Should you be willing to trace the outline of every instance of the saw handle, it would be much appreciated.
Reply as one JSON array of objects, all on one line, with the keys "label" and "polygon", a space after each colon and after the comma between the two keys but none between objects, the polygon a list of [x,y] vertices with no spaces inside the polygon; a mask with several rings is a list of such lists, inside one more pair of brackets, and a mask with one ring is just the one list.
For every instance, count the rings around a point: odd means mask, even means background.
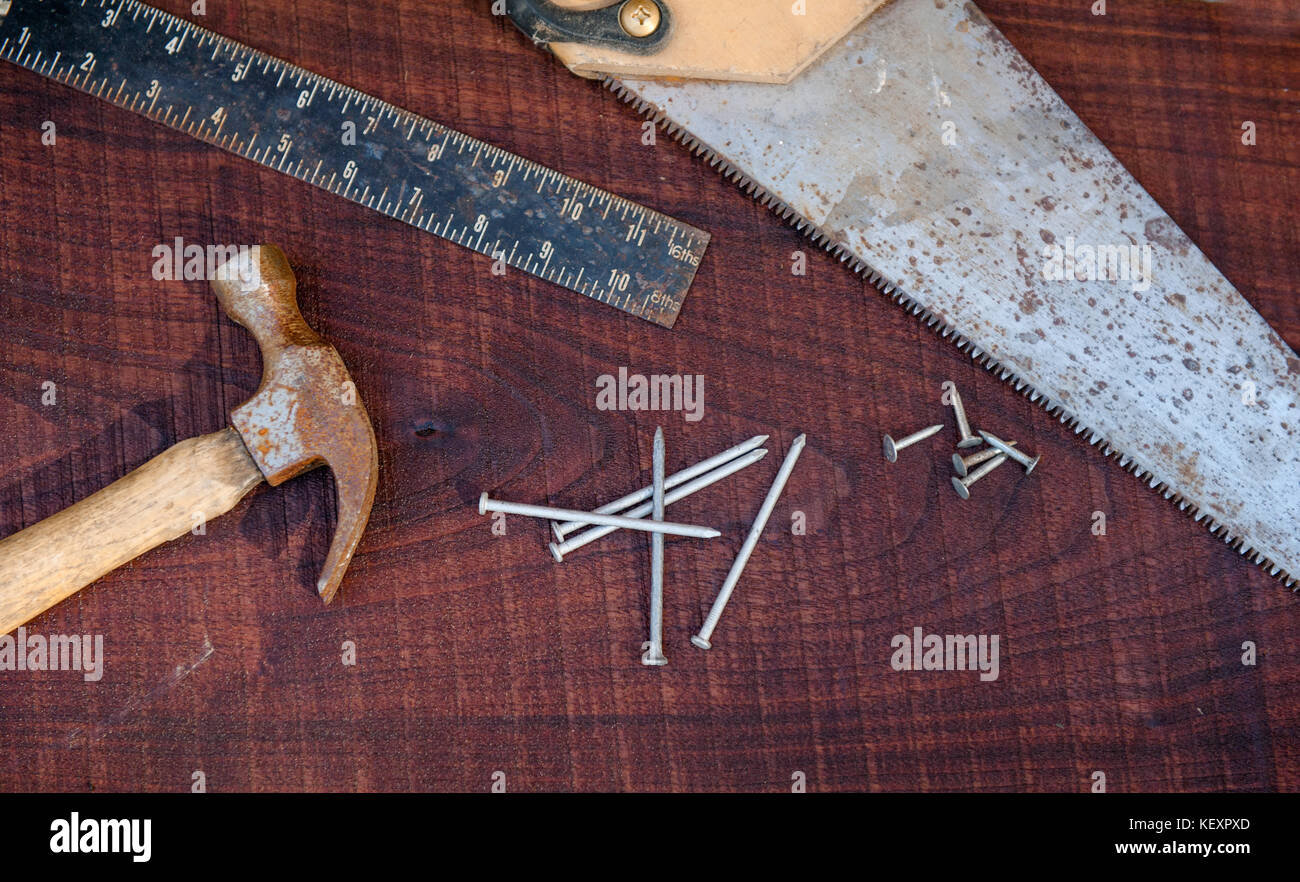
[{"label": "saw handle", "polygon": [[6,634],[102,576],[151,549],[180,536],[232,509],[263,478],[236,431],[229,428],[211,434],[182,441],[102,490],[28,528],[0,540],[0,634]]}]

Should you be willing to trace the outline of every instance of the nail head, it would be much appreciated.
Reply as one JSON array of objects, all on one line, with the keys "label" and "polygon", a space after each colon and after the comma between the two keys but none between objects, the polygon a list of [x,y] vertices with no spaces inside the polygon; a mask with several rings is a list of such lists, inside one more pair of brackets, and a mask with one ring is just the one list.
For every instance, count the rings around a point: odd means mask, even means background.
[{"label": "nail head", "polygon": [[897,461],[897,450],[894,440],[890,435],[886,434],[883,439],[883,448],[884,456],[887,461],[892,463]]}]

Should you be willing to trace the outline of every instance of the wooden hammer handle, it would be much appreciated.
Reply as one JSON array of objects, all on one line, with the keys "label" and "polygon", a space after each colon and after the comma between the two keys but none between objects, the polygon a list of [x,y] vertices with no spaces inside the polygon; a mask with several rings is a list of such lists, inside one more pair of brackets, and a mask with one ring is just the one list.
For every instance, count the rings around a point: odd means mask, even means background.
[{"label": "wooden hammer handle", "polygon": [[68,508],[0,541],[0,634],[5,634],[126,562],[226,512],[263,479],[236,430],[228,428],[212,434],[182,441],[107,487]]}]

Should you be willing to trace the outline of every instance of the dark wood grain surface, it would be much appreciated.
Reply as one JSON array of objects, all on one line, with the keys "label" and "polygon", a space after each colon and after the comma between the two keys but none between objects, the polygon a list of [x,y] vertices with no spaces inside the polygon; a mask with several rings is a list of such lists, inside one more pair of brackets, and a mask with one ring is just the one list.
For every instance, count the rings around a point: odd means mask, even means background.
[{"label": "dark wood grain surface", "polygon": [[[159,242],[280,243],[298,271],[303,313],[343,354],[374,419],[383,470],[371,523],[338,601],[324,608],[311,589],[333,526],[332,483],[322,471],[254,494],[220,522],[133,562],[28,625],[37,634],[103,634],[107,664],[98,683],[69,672],[0,672],[0,790],[188,790],[197,770],[215,790],[486,790],[499,770],[512,790],[785,790],[800,770],[812,790],[1088,790],[1098,770],[1113,791],[1300,789],[1300,598],[844,269],[667,137],[643,147],[639,117],[608,93],[567,73],[477,2],[207,1],[206,26],[712,231],[713,242],[676,328],[668,332],[519,273],[493,277],[488,260],[6,64],[0,84],[0,535],[19,530],[95,491],[180,439],[214,430],[258,385],[257,345],[224,316],[203,282],[155,282],[150,249]],[[1291,0],[1112,0],[1101,18],[1082,0],[985,0],[979,5],[1293,348],[1300,345],[1300,12]],[[757,468],[671,508],[671,517],[723,528],[722,540],[667,542],[667,668],[637,663],[647,624],[648,540],[622,532],[554,564],[541,523],[512,517],[499,537],[474,505],[483,488],[510,499],[590,507],[646,481],[655,424],[666,427],[670,471],[762,431],[775,449]],[[940,384],[955,380],[979,425],[1000,427],[1045,458],[1034,476],[1000,468],[964,503],[949,488],[948,435],[885,464],[879,438],[941,420]],[[805,430],[811,442],[707,654],[688,646],[792,437]],[[970,673],[897,673],[889,666],[891,636],[919,626],[930,632],[1000,634],[1001,676],[989,684]],[[705,376],[705,416],[597,411],[595,378],[619,368]],[[790,253],[808,250],[807,276],[790,275]],[[790,535],[792,511],[807,513],[807,535]],[[1243,641],[1258,645],[1258,665],[1241,664]],[[57,123],[57,145],[41,144],[43,121]],[[1242,121],[1257,124],[1257,144],[1241,144]],[[1106,535],[1092,535],[1093,511],[1107,514]],[[344,641],[356,642],[357,664],[342,664]],[[41,404],[46,381],[57,384],[57,404]]]}]

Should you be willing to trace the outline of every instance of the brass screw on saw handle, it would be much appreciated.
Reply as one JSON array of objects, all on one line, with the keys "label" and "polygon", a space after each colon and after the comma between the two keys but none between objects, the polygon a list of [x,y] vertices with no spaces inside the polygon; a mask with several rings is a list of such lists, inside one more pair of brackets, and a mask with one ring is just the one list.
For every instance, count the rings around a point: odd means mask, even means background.
[{"label": "brass screw on saw handle", "polygon": [[650,37],[659,29],[662,19],[661,11],[656,4],[647,0],[627,0],[619,12],[619,22],[624,31],[630,36],[638,38]]}]

